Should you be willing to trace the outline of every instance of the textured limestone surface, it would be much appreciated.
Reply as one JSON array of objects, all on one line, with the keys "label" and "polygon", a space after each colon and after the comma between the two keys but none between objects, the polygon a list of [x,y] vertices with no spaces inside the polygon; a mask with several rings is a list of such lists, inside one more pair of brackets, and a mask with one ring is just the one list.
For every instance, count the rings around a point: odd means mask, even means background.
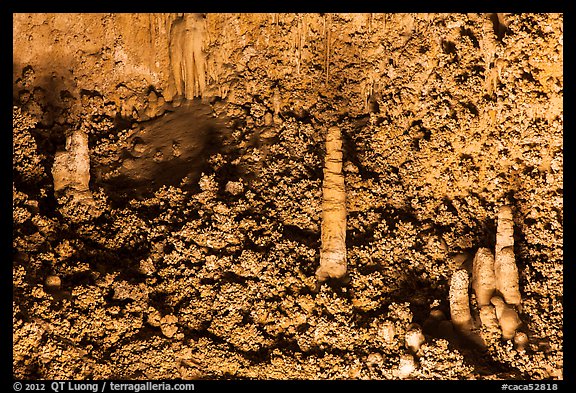
[{"label": "textured limestone surface", "polygon": [[[559,14],[58,14],[13,14],[13,375],[25,379],[563,379],[563,16]],[[460,339],[450,322],[450,280],[459,269],[470,269],[478,248],[496,249],[498,227],[494,219],[503,205],[512,207],[512,243],[518,278],[523,329],[513,340],[495,339],[482,351]],[[346,281],[318,283],[316,275],[320,260],[326,129],[340,129],[346,212]],[[71,136],[80,131],[88,138],[89,172],[76,178],[91,195],[91,207],[73,206],[55,198],[53,168]],[[478,314],[489,325],[493,303]],[[497,304],[501,319],[508,312]]]}]

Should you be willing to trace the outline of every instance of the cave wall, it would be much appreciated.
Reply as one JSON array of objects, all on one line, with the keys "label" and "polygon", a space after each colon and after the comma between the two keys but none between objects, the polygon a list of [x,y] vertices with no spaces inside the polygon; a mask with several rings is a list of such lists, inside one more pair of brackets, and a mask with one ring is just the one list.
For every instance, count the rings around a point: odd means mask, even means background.
[{"label": "cave wall", "polygon": [[[201,97],[207,103],[219,98],[225,101],[228,118],[242,117],[248,127],[279,124],[279,114],[302,120],[310,117],[323,124],[374,114],[383,133],[374,135],[373,148],[386,150],[406,137],[409,145],[421,146],[433,133],[449,136],[452,153],[419,172],[420,182],[429,185],[433,194],[459,198],[471,192],[486,192],[490,201],[500,200],[509,192],[525,189],[518,176],[532,167],[543,173],[559,169],[562,140],[563,41],[562,14],[224,14],[14,14],[14,98],[30,113],[36,113],[43,127],[56,125],[72,128],[95,110],[83,101],[97,97],[101,102],[97,114],[140,121],[160,116],[164,104],[183,98]],[[457,184],[436,182],[439,173],[450,169],[458,156],[477,156],[478,182],[459,175]],[[388,164],[400,168],[407,159],[403,147],[399,155],[388,154]],[[503,135],[498,145],[484,146],[494,133]],[[541,143],[537,160],[530,157],[532,143]],[[511,157],[493,162],[493,156],[502,153]],[[494,181],[492,172],[505,174],[500,182]]]},{"label": "cave wall", "polygon": [[[199,376],[260,378],[392,378],[405,348],[403,333],[410,322],[424,323],[429,308],[446,305],[448,281],[457,265],[457,257],[481,247],[493,247],[495,209],[504,204],[513,205],[516,254],[523,298],[522,318],[534,336],[530,356],[518,356],[506,342],[493,348],[488,356],[468,356],[440,340],[431,340],[418,372],[421,378],[470,378],[470,366],[488,358],[488,378],[561,378],[563,350],[563,16],[559,14],[14,14],[14,205],[15,375],[60,379],[77,377],[172,378],[186,375],[183,364],[202,364]],[[108,216],[73,227],[64,216],[54,211],[50,170],[56,151],[64,148],[67,134],[78,129],[88,134],[91,165],[111,163],[120,154],[131,126],[161,116],[164,105],[179,106],[181,98],[201,98],[217,117],[231,119],[226,151],[209,157],[209,174],[200,178],[198,194],[171,187],[149,200],[112,208],[98,184],[91,191]],[[347,255],[352,278],[349,297],[338,297],[324,285],[314,297],[309,293],[317,264],[324,131],[335,124],[342,129],[347,212]],[[48,266],[74,300],[57,309],[42,288]],[[396,322],[396,340],[388,342],[379,332],[385,318]],[[118,301],[134,298],[127,312],[119,311]],[[215,212],[199,218],[195,211]],[[193,353],[201,362],[185,360]],[[161,123],[150,130],[166,130]],[[285,348],[275,344],[290,339]],[[237,260],[234,252],[246,250]]]},{"label": "cave wall", "polygon": [[[507,38],[508,25],[521,17],[515,14],[506,19],[496,14],[238,14],[120,14],[14,14],[14,63],[13,76],[17,92],[39,85],[54,104],[62,104],[62,97],[79,98],[81,90],[98,92],[117,105],[123,115],[130,115],[134,109],[141,111],[147,104],[147,95],[152,89],[170,103],[176,95],[226,98],[233,103],[246,101],[245,93],[258,97],[277,113],[283,104],[296,111],[325,110],[352,114],[367,113],[385,87],[399,82],[397,68],[404,63],[416,62],[412,80],[403,81],[405,90],[416,96],[441,65],[443,57],[452,58],[451,63],[476,57],[486,79],[486,93],[492,94],[507,65],[515,60],[509,56],[513,46],[501,45]],[[538,71],[532,76],[548,90],[555,91],[562,71],[560,41],[554,44],[557,57],[536,57],[526,60]],[[562,29],[556,13],[537,16],[533,24],[555,32]],[[470,42],[475,53],[461,53],[469,50]],[[329,102],[330,109],[320,101]]]},{"label": "cave wall", "polygon": [[[14,60],[13,79],[19,91],[41,86],[51,103],[62,104],[62,97],[79,97],[82,90],[99,92],[118,105],[123,115],[130,115],[133,109],[141,110],[146,104],[146,96],[151,87],[170,103],[176,94],[190,98],[202,96],[227,98],[233,102],[246,99],[238,96],[242,90],[265,99],[273,100],[272,108],[278,111],[280,104],[286,104],[300,110],[309,110],[318,100],[317,94],[334,102],[343,98],[333,91],[347,90],[347,98],[336,104],[359,113],[367,109],[367,99],[382,80],[381,75],[398,54],[391,53],[408,41],[415,27],[416,20],[431,21],[432,15],[316,14],[152,14],[14,14]],[[274,87],[291,91],[290,97],[273,97]],[[233,89],[241,83],[246,89]]]}]

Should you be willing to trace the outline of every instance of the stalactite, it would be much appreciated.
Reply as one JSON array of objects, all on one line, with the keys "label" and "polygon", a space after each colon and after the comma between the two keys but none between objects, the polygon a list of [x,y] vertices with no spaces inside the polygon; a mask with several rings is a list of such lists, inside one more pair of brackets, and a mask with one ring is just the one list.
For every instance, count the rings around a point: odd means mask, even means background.
[{"label": "stalactite", "polygon": [[303,44],[302,29],[303,31],[302,24],[302,18],[300,17],[298,21],[298,25],[296,37],[296,45],[297,59],[296,72],[299,76],[300,74],[301,63],[302,57],[302,48]]},{"label": "stalactite", "polygon": [[204,16],[200,14],[184,14],[183,17],[173,22],[170,34],[170,58],[173,77],[177,94],[183,96],[187,99],[191,99],[195,97],[201,97],[206,85],[206,61],[203,50],[203,46],[205,37],[205,25]]},{"label": "stalactite", "polygon": [[331,36],[331,21],[330,14],[326,14],[324,23],[325,29],[325,81],[327,85],[329,80],[330,56],[330,52],[331,48],[330,44]]}]

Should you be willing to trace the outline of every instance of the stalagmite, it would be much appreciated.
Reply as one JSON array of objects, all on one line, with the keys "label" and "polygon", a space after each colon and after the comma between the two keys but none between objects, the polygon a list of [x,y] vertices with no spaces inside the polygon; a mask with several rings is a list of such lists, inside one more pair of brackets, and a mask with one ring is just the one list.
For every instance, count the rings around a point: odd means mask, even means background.
[{"label": "stalagmite", "polygon": [[54,191],[57,197],[64,194],[72,197],[74,202],[93,202],[92,195],[89,188],[90,174],[90,162],[88,144],[88,134],[82,130],[75,130],[66,138],[66,150],[56,153],[52,170],[54,185]]},{"label": "stalagmite", "polygon": [[62,283],[60,277],[59,277],[55,275],[51,275],[46,278],[45,283],[46,288],[53,290],[56,290],[60,288]]},{"label": "stalagmite", "polygon": [[316,275],[319,281],[324,281],[330,278],[342,278],[346,273],[347,268],[346,255],[346,206],[344,177],[342,173],[342,143],[341,130],[337,127],[330,127],[327,133],[326,140],[326,154],[323,185],[321,240],[320,267],[316,270]]},{"label": "stalagmite", "polygon": [[466,336],[471,335],[473,326],[469,302],[468,292],[469,280],[468,274],[466,270],[462,269],[455,272],[452,277],[450,283],[449,299],[450,305],[451,320],[457,331]]},{"label": "stalagmite", "polygon": [[518,270],[515,261],[513,247],[514,243],[513,234],[513,220],[511,206],[502,206],[499,211],[498,216],[495,257],[494,265],[496,285],[496,288],[507,304],[519,305],[521,301],[519,286]]},{"label": "stalagmite", "polygon": [[482,325],[489,334],[490,342],[494,338],[500,337],[501,331],[494,306],[490,304],[489,305],[485,305],[480,308],[479,313],[480,318]]},{"label": "stalagmite", "polygon": [[510,247],[514,245],[513,232],[513,221],[512,210],[510,206],[503,206],[499,208],[497,225],[496,244],[496,252],[506,247]]},{"label": "stalagmite", "polygon": [[514,345],[515,349],[519,352],[525,352],[527,347],[529,343],[529,339],[526,333],[522,332],[517,332],[514,337]]},{"label": "stalagmite", "polygon": [[472,288],[475,292],[480,320],[483,328],[482,338],[474,332],[468,299],[468,274],[463,268],[455,272],[450,283],[450,306],[453,325],[460,333],[483,345],[483,340],[492,341],[500,336],[506,340],[514,339],[517,330],[522,323],[515,308],[521,303],[518,279],[518,270],[515,263],[513,248],[513,226],[512,211],[509,206],[504,206],[499,209],[497,229],[495,257],[493,257],[491,251],[486,248],[479,248],[473,260],[472,273]]},{"label": "stalagmite", "polygon": [[425,341],[425,337],[422,331],[422,328],[417,324],[413,322],[408,329],[405,336],[405,346],[414,354],[419,355],[420,348]]},{"label": "stalagmite", "polygon": [[399,364],[398,366],[397,375],[400,379],[404,379],[409,377],[416,369],[416,363],[414,357],[410,354],[401,354]]},{"label": "stalagmite", "polygon": [[486,346],[485,342],[481,336],[475,331],[470,307],[468,290],[469,286],[469,279],[468,272],[464,269],[460,269],[455,272],[452,277],[450,283],[449,299],[450,303],[451,322],[458,333],[476,346],[482,347]]},{"label": "stalagmite", "polygon": [[476,299],[479,307],[489,305],[496,287],[496,282],[494,268],[494,257],[491,251],[487,248],[479,248],[473,260],[472,283],[472,287],[476,295]]},{"label": "stalagmite", "polygon": [[516,311],[512,305],[506,304],[500,297],[494,296],[491,301],[495,308],[497,317],[502,331],[502,337],[506,340],[512,339],[515,335],[516,331],[521,324],[521,321]]}]

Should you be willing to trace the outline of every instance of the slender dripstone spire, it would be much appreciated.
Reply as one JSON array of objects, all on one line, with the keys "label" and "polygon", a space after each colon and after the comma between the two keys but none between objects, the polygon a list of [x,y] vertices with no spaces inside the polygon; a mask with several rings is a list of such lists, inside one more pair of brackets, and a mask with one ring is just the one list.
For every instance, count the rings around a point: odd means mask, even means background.
[{"label": "slender dripstone spire", "polygon": [[480,307],[489,305],[496,287],[496,281],[494,269],[494,257],[491,251],[487,248],[479,248],[473,260],[472,283],[472,287],[476,295],[477,302]]},{"label": "slender dripstone spire", "polygon": [[502,206],[498,212],[497,231],[495,257],[494,267],[495,273],[496,288],[502,295],[505,302],[511,305],[519,305],[521,301],[521,297],[519,287],[519,275],[516,263],[513,249],[514,243],[513,214],[510,206]]},{"label": "slender dripstone spire", "polygon": [[346,201],[344,177],[342,171],[342,139],[340,127],[329,127],[326,138],[326,155],[324,171],[322,213],[321,240],[320,266],[316,272],[317,279],[322,282],[330,278],[343,278],[347,271],[346,250]]}]

